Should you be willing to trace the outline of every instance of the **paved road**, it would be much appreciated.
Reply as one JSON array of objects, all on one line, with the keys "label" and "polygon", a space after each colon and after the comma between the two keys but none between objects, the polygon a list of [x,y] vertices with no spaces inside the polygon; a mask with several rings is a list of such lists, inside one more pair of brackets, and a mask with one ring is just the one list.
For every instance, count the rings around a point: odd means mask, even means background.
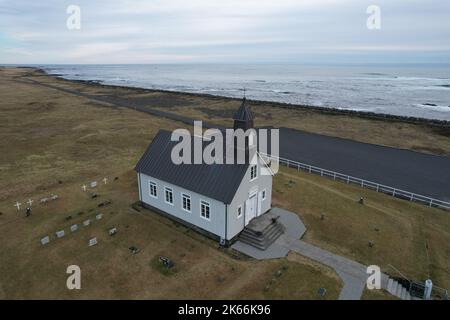
[{"label": "paved road", "polygon": [[450,202],[450,157],[433,155],[363,143],[350,140],[309,133],[287,128],[280,128],[280,156],[292,160],[334,171],[423,195]]},{"label": "paved road", "polygon": [[[288,128],[280,128],[280,156],[292,160],[334,171],[423,195],[450,202],[450,157],[429,155],[416,152],[374,145],[338,138],[305,132]],[[116,106],[130,108],[157,116],[171,119],[192,125],[194,120],[190,118],[175,114],[154,109],[150,106],[144,106],[134,102],[130,99],[117,99],[117,97],[93,95],[86,94],[81,92],[39,82],[28,78],[27,82],[87,98],[99,102],[106,102]],[[204,121],[204,127],[218,127]]]}]

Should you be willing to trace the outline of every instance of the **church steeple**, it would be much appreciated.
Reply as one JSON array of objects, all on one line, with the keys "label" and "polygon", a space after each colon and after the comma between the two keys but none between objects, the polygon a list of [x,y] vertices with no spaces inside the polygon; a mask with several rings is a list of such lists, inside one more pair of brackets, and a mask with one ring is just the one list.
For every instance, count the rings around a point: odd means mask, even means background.
[{"label": "church steeple", "polygon": [[245,131],[253,127],[254,126],[253,121],[254,117],[253,114],[250,109],[247,105],[245,95],[244,97],[241,104],[239,108],[234,114],[233,118],[234,122],[234,130],[238,129],[242,129]]}]

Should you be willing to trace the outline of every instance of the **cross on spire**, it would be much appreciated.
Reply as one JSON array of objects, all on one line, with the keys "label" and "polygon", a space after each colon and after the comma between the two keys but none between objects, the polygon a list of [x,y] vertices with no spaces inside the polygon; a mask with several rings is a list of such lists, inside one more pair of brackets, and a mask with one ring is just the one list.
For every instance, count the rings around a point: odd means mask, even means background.
[{"label": "cross on spire", "polygon": [[253,118],[254,118],[253,114],[247,104],[245,96],[244,97],[240,106],[236,112],[235,112],[233,117],[234,123],[234,129],[242,129],[245,131],[251,128],[253,128]]}]

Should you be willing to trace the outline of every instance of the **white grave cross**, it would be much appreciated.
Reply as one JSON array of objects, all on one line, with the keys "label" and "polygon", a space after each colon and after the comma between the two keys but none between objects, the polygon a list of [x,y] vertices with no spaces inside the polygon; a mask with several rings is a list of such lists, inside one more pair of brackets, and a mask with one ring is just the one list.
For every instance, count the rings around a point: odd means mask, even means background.
[{"label": "white grave cross", "polygon": [[104,180],[103,178],[104,184],[107,184],[107,180],[108,180],[105,176]]},{"label": "white grave cross", "polygon": [[83,191],[86,191],[87,186],[85,185],[84,185],[81,187]]},{"label": "white grave cross", "polygon": [[30,198],[27,203],[29,204],[29,207],[31,207],[33,202],[32,198],[31,200]]},{"label": "white grave cross", "polygon": [[20,210],[20,205],[22,204],[17,201],[15,205],[13,206],[16,206],[18,211]]}]

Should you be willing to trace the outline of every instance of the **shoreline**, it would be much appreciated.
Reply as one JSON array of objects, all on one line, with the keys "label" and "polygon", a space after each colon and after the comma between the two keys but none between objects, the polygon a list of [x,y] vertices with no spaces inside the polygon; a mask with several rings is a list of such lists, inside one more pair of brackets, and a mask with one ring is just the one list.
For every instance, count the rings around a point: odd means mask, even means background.
[{"label": "shoreline", "polygon": [[[280,102],[251,99],[246,100],[251,105],[271,106],[286,109],[299,109],[323,114],[332,115],[354,117],[371,120],[397,122],[426,125],[430,126],[439,127],[450,128],[450,120],[431,119],[418,117],[404,116],[373,112],[327,107],[323,107],[308,105],[295,104]],[[158,89],[152,89],[140,87],[108,84],[105,84],[97,80],[83,80],[67,79],[63,76],[59,74],[52,74],[41,68],[33,67],[26,67],[44,75],[70,82],[83,84],[105,88],[116,88],[136,90],[140,92],[157,93],[164,93],[197,97],[201,97],[216,100],[241,101],[241,98],[236,98],[205,93],[196,93]]]}]

